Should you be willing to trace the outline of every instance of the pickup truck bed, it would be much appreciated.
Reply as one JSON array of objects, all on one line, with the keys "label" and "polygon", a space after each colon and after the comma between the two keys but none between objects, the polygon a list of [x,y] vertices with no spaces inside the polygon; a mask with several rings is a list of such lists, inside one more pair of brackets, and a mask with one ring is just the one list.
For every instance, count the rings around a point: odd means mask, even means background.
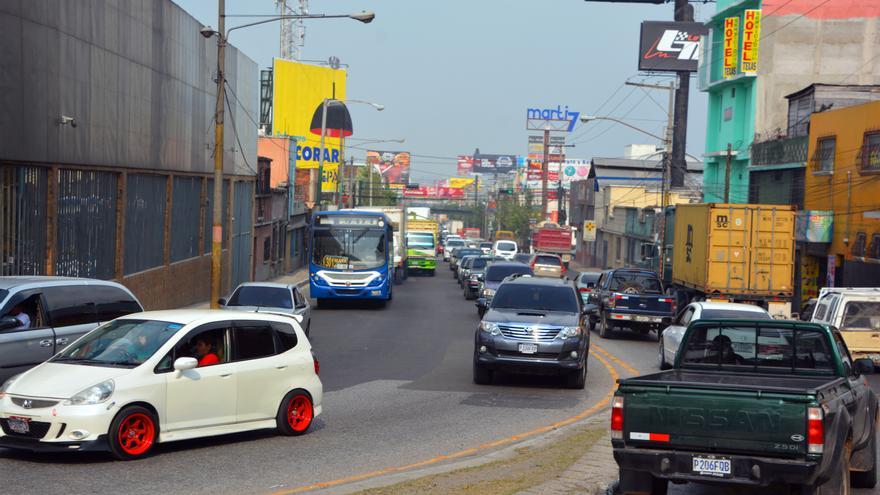
[{"label": "pickup truck bed", "polygon": [[668,386],[672,387],[723,390],[751,391],[759,393],[764,392],[817,395],[820,391],[844,383],[846,379],[826,376],[797,376],[783,375],[753,374],[704,371],[695,371],[676,369],[619,381],[622,386]]}]

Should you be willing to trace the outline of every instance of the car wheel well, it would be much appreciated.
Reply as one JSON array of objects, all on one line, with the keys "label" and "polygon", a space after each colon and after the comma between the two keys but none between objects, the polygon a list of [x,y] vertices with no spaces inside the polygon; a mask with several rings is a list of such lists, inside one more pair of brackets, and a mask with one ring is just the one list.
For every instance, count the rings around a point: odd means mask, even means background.
[{"label": "car wheel well", "polygon": [[278,405],[279,410],[284,403],[287,397],[297,392],[301,392],[308,396],[309,399],[314,406],[314,400],[312,394],[307,390],[301,387],[297,387],[289,390],[281,399]]},{"label": "car wheel well", "polygon": [[[142,407],[150,411],[158,420],[160,417],[158,411],[153,405],[147,402],[137,401],[138,402],[133,402],[120,406],[119,411],[114,418],[120,413],[127,408],[132,407]],[[155,427],[159,428],[158,423]]]}]

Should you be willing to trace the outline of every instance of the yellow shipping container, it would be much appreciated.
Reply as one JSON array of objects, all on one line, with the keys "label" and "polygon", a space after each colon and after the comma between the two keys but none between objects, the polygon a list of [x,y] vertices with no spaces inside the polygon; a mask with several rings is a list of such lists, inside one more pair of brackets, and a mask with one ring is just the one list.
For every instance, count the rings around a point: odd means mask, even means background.
[{"label": "yellow shipping container", "polygon": [[795,226],[795,212],[793,207],[781,205],[736,204],[714,204],[685,204],[676,206],[674,222],[674,241],[672,279],[674,283],[700,291],[710,296],[714,294],[725,296],[791,297],[793,288]]}]

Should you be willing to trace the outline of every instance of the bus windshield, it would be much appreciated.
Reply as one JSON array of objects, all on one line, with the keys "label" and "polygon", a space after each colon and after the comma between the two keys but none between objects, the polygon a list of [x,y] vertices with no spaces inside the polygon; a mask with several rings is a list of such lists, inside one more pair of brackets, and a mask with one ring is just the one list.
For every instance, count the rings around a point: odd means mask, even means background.
[{"label": "bus windshield", "polygon": [[361,270],[378,268],[386,264],[386,241],[384,231],[359,228],[331,228],[327,229],[314,229],[312,263],[326,268],[335,269],[352,269]]},{"label": "bus windshield", "polygon": [[434,248],[434,238],[433,234],[429,233],[408,233],[407,236],[407,243],[409,247],[416,248]]}]

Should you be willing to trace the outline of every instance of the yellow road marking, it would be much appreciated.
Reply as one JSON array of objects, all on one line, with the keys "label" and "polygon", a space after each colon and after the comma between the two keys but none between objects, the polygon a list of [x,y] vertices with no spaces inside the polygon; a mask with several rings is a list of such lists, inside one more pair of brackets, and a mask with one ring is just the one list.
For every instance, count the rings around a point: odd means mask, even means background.
[{"label": "yellow road marking", "polygon": [[637,376],[643,374],[631,366],[627,363],[619,359],[608,352],[596,344],[590,343],[591,351],[595,350],[601,353],[618,365],[632,374]]},{"label": "yellow road marking", "polygon": [[[513,443],[520,440],[556,429],[584,419],[602,409],[608,407],[616,388],[616,381],[620,377],[616,370],[602,354],[629,371],[639,375],[635,370],[606,351],[591,344],[590,354],[604,365],[612,380],[612,385],[604,397],[587,409],[578,414],[551,424],[474,447],[444,455],[439,455],[435,457],[406,465],[394,466],[328,481],[315,483],[287,490],[274,491],[271,495],[290,495],[318,489],[331,487],[377,477],[382,475],[401,472],[434,464],[442,461],[464,457],[478,452]],[[601,352],[596,354],[593,349],[597,349]]]}]

